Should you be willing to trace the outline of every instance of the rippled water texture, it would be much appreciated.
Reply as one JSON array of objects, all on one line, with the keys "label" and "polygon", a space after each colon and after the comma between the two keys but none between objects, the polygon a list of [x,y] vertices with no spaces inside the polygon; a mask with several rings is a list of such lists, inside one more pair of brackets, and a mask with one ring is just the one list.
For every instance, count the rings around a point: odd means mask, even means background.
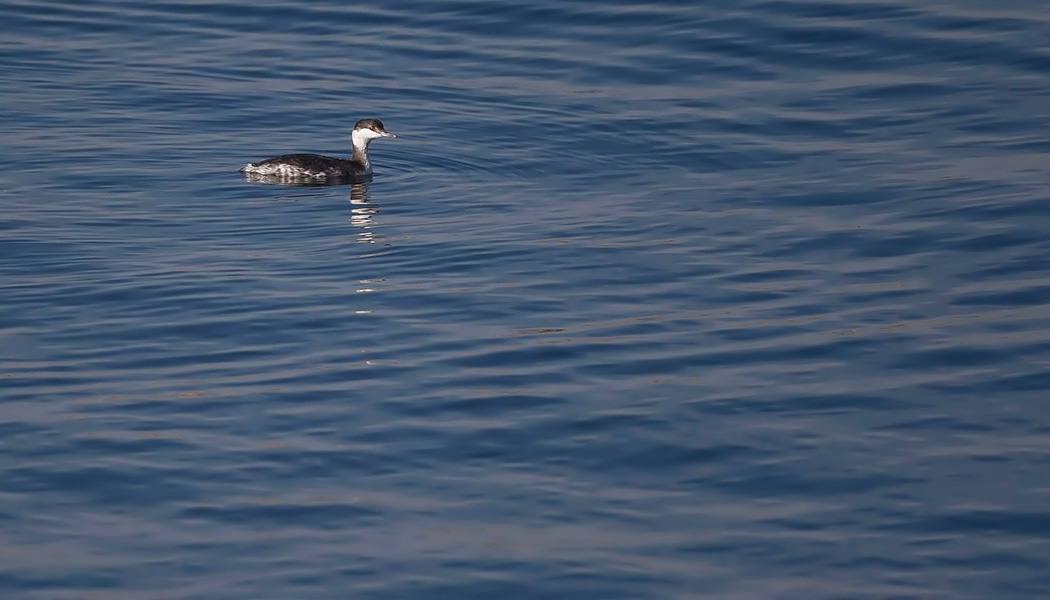
[{"label": "rippled water texture", "polygon": [[[1049,397],[1050,384],[1050,13],[1043,2],[766,1],[683,3],[506,2],[262,3],[13,0],[0,23],[0,475],[0,597],[36,599],[678,599],[1037,598],[1050,595]],[[292,151],[348,155],[350,127],[359,117],[379,117],[399,138],[371,145],[375,179],[355,186],[293,187],[246,182],[235,170],[245,163]]]}]

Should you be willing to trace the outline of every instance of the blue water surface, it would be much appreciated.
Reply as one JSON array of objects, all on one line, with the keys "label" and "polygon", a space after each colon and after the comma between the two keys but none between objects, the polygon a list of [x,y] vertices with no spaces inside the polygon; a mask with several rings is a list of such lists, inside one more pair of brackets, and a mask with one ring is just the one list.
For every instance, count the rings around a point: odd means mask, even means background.
[{"label": "blue water surface", "polygon": [[[0,529],[0,597],[34,599],[729,599],[1038,598],[1050,595],[1050,18],[1043,2],[824,0],[649,2],[398,0],[381,3],[12,0],[0,20]],[[379,117],[399,138],[372,144],[373,180],[325,188],[248,183],[235,170],[245,163],[288,152],[349,153],[349,129],[360,117]]]}]

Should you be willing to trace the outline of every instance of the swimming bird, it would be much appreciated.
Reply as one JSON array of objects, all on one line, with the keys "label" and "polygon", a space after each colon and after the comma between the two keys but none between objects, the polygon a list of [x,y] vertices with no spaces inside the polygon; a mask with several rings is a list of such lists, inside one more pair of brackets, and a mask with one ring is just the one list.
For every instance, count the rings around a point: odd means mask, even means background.
[{"label": "swimming bird", "polygon": [[305,153],[282,155],[255,163],[249,163],[238,171],[250,176],[270,177],[288,180],[321,180],[362,178],[373,174],[367,152],[367,146],[375,139],[397,137],[392,133],[388,132],[380,120],[372,118],[364,118],[356,123],[352,133],[352,156],[348,159]]}]

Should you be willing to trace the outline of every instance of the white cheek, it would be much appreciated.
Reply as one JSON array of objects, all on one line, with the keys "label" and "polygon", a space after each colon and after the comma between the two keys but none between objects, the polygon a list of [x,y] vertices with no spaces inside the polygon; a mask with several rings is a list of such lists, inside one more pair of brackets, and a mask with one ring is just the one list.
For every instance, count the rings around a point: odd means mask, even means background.
[{"label": "white cheek", "polygon": [[353,141],[355,145],[366,144],[375,139],[383,136],[369,129],[361,129],[355,131],[353,134]]}]

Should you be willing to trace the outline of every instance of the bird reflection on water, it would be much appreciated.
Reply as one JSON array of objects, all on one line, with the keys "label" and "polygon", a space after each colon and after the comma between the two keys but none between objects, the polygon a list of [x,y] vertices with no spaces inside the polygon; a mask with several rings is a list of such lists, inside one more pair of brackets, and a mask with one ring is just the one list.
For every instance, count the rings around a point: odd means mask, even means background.
[{"label": "bird reflection on water", "polygon": [[375,243],[381,237],[371,230],[375,224],[374,216],[379,212],[379,207],[369,200],[367,184],[361,182],[351,184],[350,200],[351,208],[351,224],[360,229],[358,233],[357,242],[362,243]]},{"label": "bird reflection on water", "polygon": [[380,236],[371,230],[375,225],[374,217],[379,211],[379,206],[369,200],[368,184],[369,178],[333,178],[322,180],[304,180],[271,175],[245,174],[245,180],[249,182],[294,187],[313,188],[337,186],[350,184],[351,224],[358,229],[357,243],[376,243]]}]

